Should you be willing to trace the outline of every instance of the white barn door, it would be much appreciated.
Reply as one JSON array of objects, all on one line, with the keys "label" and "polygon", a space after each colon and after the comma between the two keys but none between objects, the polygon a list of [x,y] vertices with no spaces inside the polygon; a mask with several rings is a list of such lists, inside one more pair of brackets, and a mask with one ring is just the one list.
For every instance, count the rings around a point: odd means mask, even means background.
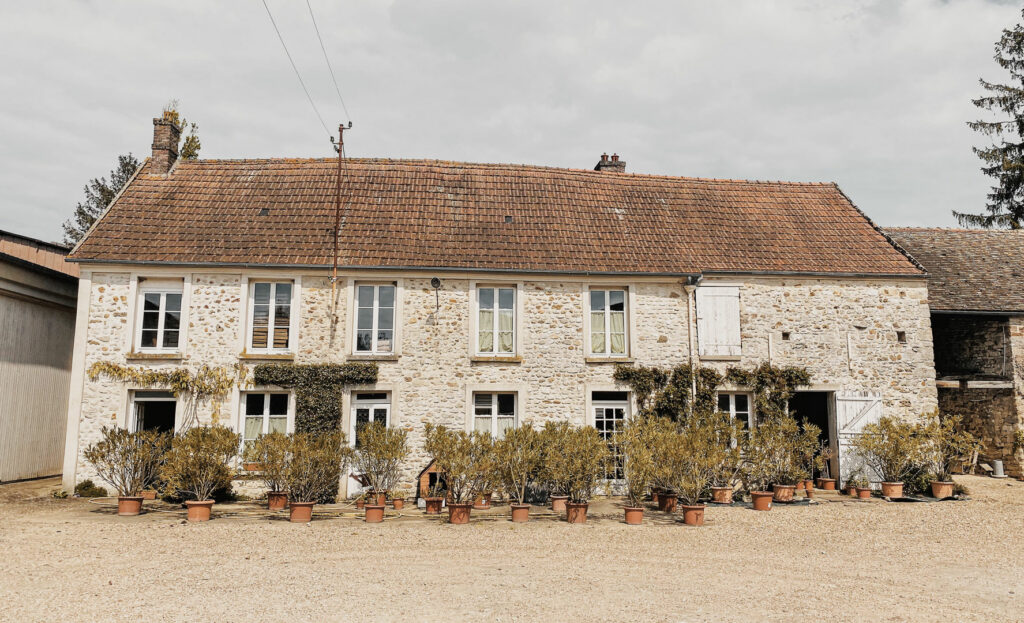
[{"label": "white barn door", "polygon": [[863,462],[854,451],[854,443],[866,424],[878,421],[882,416],[882,398],[880,393],[864,392],[846,392],[836,394],[836,423],[838,446],[839,476],[844,484],[859,468],[863,467],[868,480],[878,480],[878,476],[863,466]]}]

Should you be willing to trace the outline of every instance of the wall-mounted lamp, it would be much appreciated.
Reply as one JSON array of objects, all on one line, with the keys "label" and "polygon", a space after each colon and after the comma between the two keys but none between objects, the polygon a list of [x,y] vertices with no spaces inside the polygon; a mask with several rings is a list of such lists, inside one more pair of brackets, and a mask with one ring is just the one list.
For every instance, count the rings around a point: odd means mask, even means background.
[{"label": "wall-mounted lamp", "polygon": [[439,311],[439,290],[441,286],[441,282],[439,278],[435,277],[430,280],[431,287],[435,290],[435,312]]}]

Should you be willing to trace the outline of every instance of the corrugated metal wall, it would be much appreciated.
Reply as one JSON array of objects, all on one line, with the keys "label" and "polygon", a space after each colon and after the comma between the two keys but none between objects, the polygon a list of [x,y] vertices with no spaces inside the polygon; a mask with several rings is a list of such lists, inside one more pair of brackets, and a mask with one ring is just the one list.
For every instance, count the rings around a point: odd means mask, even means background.
[{"label": "corrugated metal wall", "polygon": [[0,291],[0,481],[4,481],[57,474],[61,471],[63,457],[71,363],[74,340],[75,312],[69,308],[10,296]]}]

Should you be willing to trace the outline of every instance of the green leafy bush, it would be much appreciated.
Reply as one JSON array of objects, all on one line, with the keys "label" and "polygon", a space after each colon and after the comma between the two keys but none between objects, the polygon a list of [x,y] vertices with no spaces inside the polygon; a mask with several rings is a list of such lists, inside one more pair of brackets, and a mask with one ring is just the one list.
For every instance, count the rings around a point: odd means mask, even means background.
[{"label": "green leafy bush", "polygon": [[803,477],[803,469],[800,465],[801,455],[801,436],[798,423],[792,418],[787,416],[772,418],[762,421],[744,437],[743,447],[744,463],[741,474],[745,487],[748,491],[768,491],[772,484],[793,484]]},{"label": "green leafy bush", "polygon": [[288,436],[279,432],[271,432],[256,439],[246,447],[243,453],[243,461],[258,464],[260,471],[260,477],[269,491],[275,493],[284,491],[286,484],[286,472],[288,455],[290,448],[290,440]]},{"label": "green leafy bush", "polygon": [[220,488],[230,488],[233,473],[228,464],[236,454],[241,440],[240,435],[222,426],[196,426],[174,437],[161,472],[163,478],[170,492],[200,501],[211,499],[215,491]]},{"label": "green leafy bush", "polygon": [[84,455],[86,459],[103,479],[114,487],[118,496],[136,496],[155,480],[170,441],[168,435],[150,431],[131,432],[123,428],[111,427],[103,427],[101,431],[102,439],[86,448]]},{"label": "green leafy bush", "polygon": [[497,480],[501,485],[509,498],[520,504],[524,504],[527,489],[540,470],[544,454],[543,439],[540,432],[527,424],[505,430],[504,438],[494,443],[493,465]]},{"label": "green leafy bush", "polygon": [[861,434],[854,439],[854,448],[865,464],[886,482],[904,482],[914,476],[923,466],[928,464],[929,451],[926,430],[921,423],[908,421],[892,416],[883,416],[877,421],[865,425]]},{"label": "green leafy bush", "polygon": [[953,471],[962,472],[964,465],[968,464],[982,448],[980,441],[963,428],[962,416],[955,414],[947,414],[940,417],[937,410],[925,416],[921,434],[926,438],[924,450],[929,469],[937,481],[951,481]]},{"label": "green leafy bush", "polygon": [[291,501],[310,502],[330,503],[336,499],[340,478],[351,457],[351,450],[343,433],[339,431],[327,433],[298,433],[292,436],[285,472],[285,477]]},{"label": "green leafy bush", "polygon": [[425,430],[425,449],[432,457],[438,470],[442,472],[451,503],[462,504],[470,503],[481,490],[486,477],[486,473],[491,467],[492,442],[489,434],[476,431],[469,433],[463,430],[453,430],[427,422]]},{"label": "green leafy bush", "polygon": [[342,364],[260,364],[253,369],[253,380],[256,385],[273,385],[295,389],[296,409],[295,424],[297,432],[326,432],[338,430],[341,424],[341,407],[344,390],[346,386],[374,384],[377,380],[378,368],[376,363],[353,362]]},{"label": "green leafy bush", "polygon": [[357,432],[358,445],[354,454],[354,463],[356,470],[366,476],[372,489],[377,493],[391,491],[397,488],[401,475],[401,467],[409,452],[406,429],[387,427],[381,422],[370,422],[361,425]]},{"label": "green leafy bush", "polygon": [[75,485],[75,495],[84,498],[97,498],[108,497],[109,495],[108,491],[104,488],[96,485],[91,479],[86,479]]}]

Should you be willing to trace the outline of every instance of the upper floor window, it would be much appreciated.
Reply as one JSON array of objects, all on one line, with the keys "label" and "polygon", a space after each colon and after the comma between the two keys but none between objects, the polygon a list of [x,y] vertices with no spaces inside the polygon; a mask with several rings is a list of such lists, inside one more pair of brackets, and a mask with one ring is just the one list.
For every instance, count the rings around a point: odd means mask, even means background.
[{"label": "upper floor window", "polygon": [[395,298],[396,286],[392,284],[386,285],[356,285],[355,353],[392,353],[394,348]]},{"label": "upper floor window", "polygon": [[739,289],[735,286],[700,286],[696,291],[697,334],[700,356],[731,358],[739,358],[742,354],[741,343]]},{"label": "upper floor window", "polygon": [[248,446],[260,436],[273,432],[285,434],[289,433],[289,394],[278,392],[245,392],[243,396],[243,445]]},{"label": "upper floor window", "polygon": [[591,289],[589,293],[590,297],[590,326],[591,354],[599,356],[626,356],[627,349],[626,291],[621,289]]},{"label": "upper floor window", "polygon": [[249,347],[253,349],[285,351],[291,349],[291,309],[293,286],[292,282],[253,282],[251,286],[250,300],[251,318]]},{"label": "upper floor window", "polygon": [[506,430],[515,427],[517,423],[517,395],[512,392],[490,393],[482,393],[478,392],[473,395],[474,421],[474,427],[476,431],[489,433],[497,439],[503,438]]},{"label": "upper floor window", "polygon": [[510,355],[515,353],[515,299],[516,291],[514,287],[482,287],[477,289],[478,317],[477,349],[479,354],[496,355]]},{"label": "upper floor window", "polygon": [[179,351],[180,345],[182,302],[182,282],[178,280],[140,280],[139,293],[139,315],[137,345],[140,350],[155,351]]}]

